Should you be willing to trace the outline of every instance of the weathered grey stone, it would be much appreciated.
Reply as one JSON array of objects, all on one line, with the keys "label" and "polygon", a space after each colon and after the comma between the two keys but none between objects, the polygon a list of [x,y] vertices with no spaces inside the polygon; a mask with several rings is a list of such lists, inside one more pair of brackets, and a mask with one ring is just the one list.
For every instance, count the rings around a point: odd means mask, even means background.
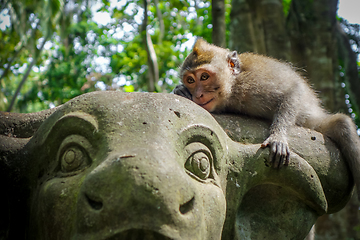
[{"label": "weathered grey stone", "polygon": [[347,167],[333,143],[319,133],[301,128],[293,128],[290,133],[289,144],[292,151],[289,166],[278,169],[270,168],[267,160],[269,150],[260,148],[261,142],[267,137],[269,124],[261,120],[235,115],[212,115],[189,100],[172,94],[103,92],[96,92],[80,96],[55,109],[32,114],[15,114],[0,113],[0,171],[3,196],[0,202],[6,212],[0,216],[0,239],[58,239],[272,239],[303,239],[319,215],[337,211],[345,205],[351,195],[353,184]]}]

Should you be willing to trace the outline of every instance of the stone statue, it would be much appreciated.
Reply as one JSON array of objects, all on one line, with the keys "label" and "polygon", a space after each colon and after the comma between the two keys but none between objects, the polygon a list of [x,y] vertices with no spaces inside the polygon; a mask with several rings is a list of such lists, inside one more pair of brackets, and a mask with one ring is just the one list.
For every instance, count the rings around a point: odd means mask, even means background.
[{"label": "stone statue", "polygon": [[259,147],[268,134],[269,123],[243,116],[227,115],[212,115],[191,101],[172,94],[140,93],[122,93],[113,91],[84,94],[54,109],[30,114],[0,113],[0,161],[1,195],[0,202],[3,210],[0,216],[0,239],[71,239],[75,240],[108,239],[225,239],[304,239],[319,215],[339,211],[350,198],[353,186],[349,171],[339,152],[331,141],[319,133],[301,128],[293,128],[289,134],[289,145],[291,149],[290,165],[281,169],[272,169],[267,161],[269,149]]}]

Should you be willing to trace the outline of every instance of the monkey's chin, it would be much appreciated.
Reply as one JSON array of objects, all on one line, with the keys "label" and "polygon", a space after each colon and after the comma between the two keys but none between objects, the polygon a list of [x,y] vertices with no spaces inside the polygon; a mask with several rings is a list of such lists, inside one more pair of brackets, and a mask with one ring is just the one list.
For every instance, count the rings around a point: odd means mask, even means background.
[{"label": "monkey's chin", "polygon": [[197,104],[206,110],[210,112],[213,112],[215,109],[216,105],[215,102],[217,101],[213,101],[216,99],[214,98],[213,98],[208,101],[202,104],[198,103]]}]

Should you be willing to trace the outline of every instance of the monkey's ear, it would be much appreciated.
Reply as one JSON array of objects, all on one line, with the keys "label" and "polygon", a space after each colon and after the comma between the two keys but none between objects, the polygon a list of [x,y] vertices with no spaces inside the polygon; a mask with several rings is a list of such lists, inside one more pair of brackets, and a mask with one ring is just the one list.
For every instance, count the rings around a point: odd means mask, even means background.
[{"label": "monkey's ear", "polygon": [[229,65],[229,66],[231,69],[234,75],[235,74],[239,74],[241,72],[240,63],[237,52],[235,51],[232,52],[228,54],[228,60],[227,58]]},{"label": "monkey's ear", "polygon": [[197,55],[201,55],[205,50],[205,46],[208,45],[207,41],[202,38],[197,38],[197,39],[193,47],[193,53],[194,51]]}]

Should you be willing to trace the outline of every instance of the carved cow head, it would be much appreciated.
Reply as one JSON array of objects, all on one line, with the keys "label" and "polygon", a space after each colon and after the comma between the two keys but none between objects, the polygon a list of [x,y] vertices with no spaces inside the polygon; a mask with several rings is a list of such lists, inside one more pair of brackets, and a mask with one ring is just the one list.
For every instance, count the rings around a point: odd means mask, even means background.
[{"label": "carved cow head", "polygon": [[[260,144],[244,144],[231,140],[224,131],[223,127],[234,135],[238,131],[220,125],[209,113],[190,101],[171,94],[96,92],[78,97],[55,109],[28,115],[22,115],[1,113],[0,169],[5,197],[2,202],[9,209],[1,220],[4,224],[1,229],[9,239],[26,236],[30,239],[219,239],[237,239],[265,235],[275,231],[274,239],[284,233],[288,236],[304,236],[318,216],[328,211],[340,208],[344,203],[333,200],[335,191],[338,198],[348,199],[353,185],[348,178],[346,166],[337,158],[325,157],[320,153],[325,163],[339,163],[341,174],[337,174],[337,185],[328,191],[324,182],[328,175],[336,167],[328,167],[326,171],[320,171],[314,160],[299,150],[292,153],[290,166],[280,170],[269,168],[266,161],[268,150],[260,148]],[[273,224],[290,228],[300,223],[301,227],[280,233]],[[216,116],[219,122],[229,122],[226,117]],[[296,146],[297,140],[288,141]],[[19,213],[24,215],[19,222]]]}]

